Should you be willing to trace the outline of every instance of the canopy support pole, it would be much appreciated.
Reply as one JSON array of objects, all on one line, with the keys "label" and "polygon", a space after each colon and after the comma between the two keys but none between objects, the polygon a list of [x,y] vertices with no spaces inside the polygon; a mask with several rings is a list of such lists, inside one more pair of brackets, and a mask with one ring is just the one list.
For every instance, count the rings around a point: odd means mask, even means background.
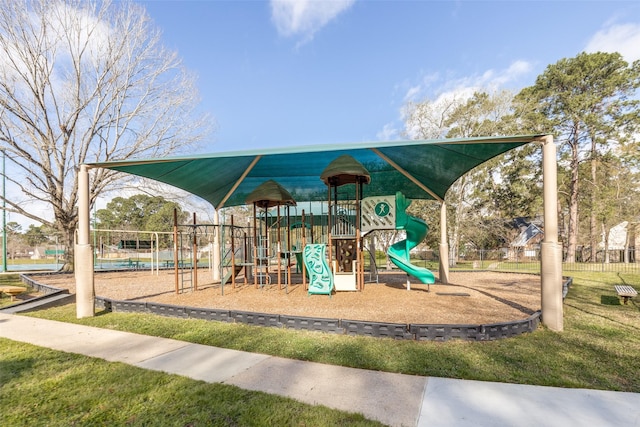
[{"label": "canopy support pole", "polygon": [[221,281],[220,267],[221,261],[221,247],[220,243],[221,233],[221,228],[218,209],[214,209],[213,216],[214,229],[213,252],[213,265],[212,280],[215,282]]},{"label": "canopy support pole", "polygon": [[90,234],[90,204],[89,177],[87,165],[81,165],[78,175],[78,189],[79,193],[78,208],[78,226],[77,241],[75,245],[74,269],[75,273],[76,289],[76,312],[77,318],[91,317],[95,316],[95,298],[94,275],[93,256],[92,249],[89,238]]},{"label": "canopy support pole", "polygon": [[440,256],[439,270],[440,282],[443,284],[449,284],[449,249],[447,237],[447,226],[446,203],[442,200],[441,207],[440,230],[440,246],[439,244]]},{"label": "canopy support pole", "polygon": [[550,329],[556,331],[563,331],[562,280],[562,245],[558,243],[558,226],[557,209],[558,205],[557,194],[557,167],[556,146],[551,134],[538,139],[542,143],[543,165],[543,194],[544,216],[544,236],[541,246],[541,288],[542,322]]}]

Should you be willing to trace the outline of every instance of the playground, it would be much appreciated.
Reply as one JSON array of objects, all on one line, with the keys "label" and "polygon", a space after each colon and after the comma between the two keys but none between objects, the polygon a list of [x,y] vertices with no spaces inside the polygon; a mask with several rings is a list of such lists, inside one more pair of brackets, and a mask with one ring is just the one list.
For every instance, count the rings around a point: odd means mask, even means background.
[{"label": "playground", "polygon": [[[121,271],[95,274],[96,295],[117,300],[144,301],[182,306],[240,310],[254,312],[324,318],[336,318],[395,323],[468,324],[484,324],[523,319],[540,309],[540,279],[537,275],[493,272],[452,272],[450,285],[431,285],[429,293],[425,284],[413,284],[410,292],[405,289],[406,274],[401,272],[381,273],[379,284],[367,284],[365,292],[338,292],[331,298],[324,296],[309,296],[303,285],[292,285],[286,293],[275,284],[257,288],[252,285],[227,287],[223,296],[220,291],[220,285],[203,279],[198,291],[175,294],[174,289],[174,279],[171,271],[161,271],[158,276],[152,275],[147,271]],[[73,275],[38,276],[39,282],[76,292]]]},{"label": "playground", "polygon": [[[166,268],[173,264],[173,272],[161,272],[156,243],[154,290],[142,290],[123,298],[129,300],[160,298],[162,303],[182,306],[228,308],[258,312],[268,311],[292,315],[377,320],[372,314],[381,311],[379,321],[398,322],[486,323],[512,320],[529,316],[542,308],[545,321],[553,318],[554,328],[561,329],[561,269],[557,268],[559,256],[556,234],[555,201],[555,176],[551,172],[555,163],[555,148],[550,137],[539,135],[435,141],[410,141],[334,147],[309,147],[301,149],[233,153],[187,158],[102,163],[85,165],[79,176],[81,188],[87,188],[88,168],[107,168],[165,182],[188,191],[210,202],[215,209],[209,269],[213,274],[200,275],[198,225],[195,217],[188,241],[191,245],[191,261],[178,256],[184,246],[174,232],[173,261],[165,260]],[[542,275],[528,280],[491,277],[480,287],[468,277],[455,279],[449,270],[445,192],[459,177],[482,162],[521,145],[535,141],[543,143],[545,178],[545,240],[542,245]],[[100,291],[100,283],[106,275],[94,275],[88,256],[93,249],[89,243],[88,199],[83,197],[78,204],[81,218],[76,249],[78,270],[75,275],[79,317],[93,315],[92,295],[122,299]],[[429,233],[429,225],[421,218],[409,214],[407,210],[414,198],[440,201],[439,269],[429,269],[412,263],[411,254]],[[377,255],[375,232],[400,231],[399,237],[385,252],[399,274],[381,275],[374,261]],[[435,306],[451,313],[455,319],[408,319],[424,312],[437,312]],[[235,218],[225,210],[242,204],[252,210],[251,218]],[[519,280],[533,286],[522,292],[529,300],[517,301]],[[300,207],[314,202],[323,204],[319,215]],[[496,318],[483,314],[501,310],[506,317]],[[271,306],[268,295],[273,291],[278,301]],[[245,301],[233,307],[228,306],[236,297]],[[163,274],[173,286],[160,285]],[[476,313],[477,319],[465,318],[461,313]],[[128,277],[129,287],[138,280]],[[316,308],[307,310],[308,301]],[[381,291],[396,291],[389,295]]]}]

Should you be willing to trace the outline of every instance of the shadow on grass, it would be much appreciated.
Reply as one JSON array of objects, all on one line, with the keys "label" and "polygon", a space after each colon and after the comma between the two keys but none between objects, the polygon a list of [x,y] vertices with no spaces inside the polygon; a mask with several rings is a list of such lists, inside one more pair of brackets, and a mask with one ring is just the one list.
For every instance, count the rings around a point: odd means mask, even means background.
[{"label": "shadow on grass", "polygon": [[610,295],[601,295],[600,299],[602,305],[618,306],[621,305],[618,297]]},{"label": "shadow on grass", "polygon": [[[26,374],[32,369],[36,362],[32,357],[19,357],[18,358],[12,359],[0,360],[0,384],[6,384],[10,381],[21,377]],[[6,344],[10,346],[14,344]]]},{"label": "shadow on grass", "polygon": [[95,317],[97,317],[107,315],[112,313],[112,311],[110,310],[103,309],[95,312]]}]

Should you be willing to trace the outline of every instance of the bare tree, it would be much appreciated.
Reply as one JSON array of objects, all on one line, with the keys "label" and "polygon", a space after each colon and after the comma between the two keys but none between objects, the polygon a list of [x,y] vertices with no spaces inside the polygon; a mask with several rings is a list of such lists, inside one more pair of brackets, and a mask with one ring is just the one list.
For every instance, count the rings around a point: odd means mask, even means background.
[{"label": "bare tree", "polygon": [[405,129],[403,132],[403,136],[413,139],[438,139],[445,138],[448,130],[447,123],[452,113],[467,101],[464,97],[453,94],[449,96],[442,96],[436,100],[431,100],[427,99],[420,102],[409,102],[403,109],[403,118],[405,121]]},{"label": "bare tree", "polygon": [[[198,141],[206,131],[207,117],[195,114],[198,98],[194,77],[184,68],[178,55],[162,46],[160,33],[142,7],[128,1],[34,0],[0,0],[0,149],[6,154],[9,168],[5,178],[22,192],[23,200],[6,200],[7,209],[56,229],[66,239],[67,268],[71,269],[74,232],[77,225],[78,169],[81,164],[139,157],[160,157],[183,150]],[[119,179],[115,172],[99,168],[93,172],[89,202],[93,204],[99,193]],[[50,218],[26,209],[23,202],[39,202],[50,206]]]},{"label": "bare tree", "polygon": [[[405,110],[406,135],[418,139],[430,139],[447,137],[454,138],[462,138],[497,135],[504,132],[505,126],[501,119],[511,113],[511,102],[513,95],[506,90],[493,93],[476,92],[467,97],[459,95],[442,96],[436,101],[427,100],[416,104],[409,104]],[[473,187],[478,186],[478,178],[486,168],[490,167],[492,163],[488,162],[459,178],[449,189],[446,197],[449,213],[448,242],[450,250],[449,261],[452,266],[456,264],[461,243],[466,239],[465,230],[475,229],[468,224],[474,217],[471,213],[474,200]],[[415,206],[422,206],[419,202]]]}]

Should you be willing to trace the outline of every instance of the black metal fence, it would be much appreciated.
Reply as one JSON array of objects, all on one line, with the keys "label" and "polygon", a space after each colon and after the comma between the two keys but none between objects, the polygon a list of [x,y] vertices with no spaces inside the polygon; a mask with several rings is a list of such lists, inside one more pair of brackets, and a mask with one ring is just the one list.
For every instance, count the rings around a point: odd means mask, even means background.
[{"label": "black metal fence", "polygon": [[[488,250],[474,250],[462,252],[453,266],[457,269],[477,269],[511,271],[540,272],[540,249],[504,248]],[[570,262],[563,260],[563,271],[567,272],[576,271],[605,272],[619,272],[623,273],[640,274],[640,263],[635,256],[635,248],[630,248],[626,250],[599,250],[594,261],[580,261],[580,257],[577,257],[578,261]]]}]

